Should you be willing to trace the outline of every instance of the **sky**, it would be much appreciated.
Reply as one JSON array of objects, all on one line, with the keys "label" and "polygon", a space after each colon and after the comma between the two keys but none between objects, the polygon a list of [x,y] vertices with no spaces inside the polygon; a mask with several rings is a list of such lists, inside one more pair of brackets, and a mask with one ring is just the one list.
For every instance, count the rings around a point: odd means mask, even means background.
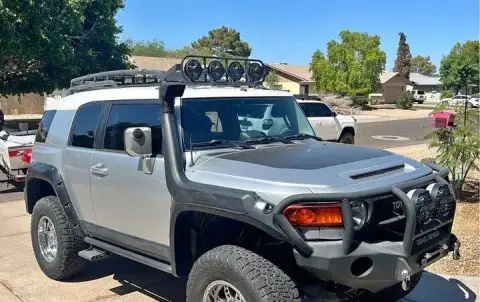
[{"label": "sky", "polygon": [[421,55],[430,56],[433,63],[439,67],[442,57],[448,54],[455,43],[470,40],[479,39],[479,0],[314,0],[257,0],[229,1],[205,0],[201,1],[187,0],[126,0],[125,7],[116,17],[123,30],[120,39],[148,40],[158,39],[164,42],[167,48],[180,48],[207,34],[209,30],[220,27],[224,25],[239,31],[242,39],[252,47],[251,57],[270,63],[309,64],[313,53],[317,49],[325,52],[327,43],[331,40],[338,40],[338,33],[343,30],[358,31],[380,36],[382,49],[387,55],[386,67],[389,71],[394,65],[400,32],[405,32],[412,56]]}]

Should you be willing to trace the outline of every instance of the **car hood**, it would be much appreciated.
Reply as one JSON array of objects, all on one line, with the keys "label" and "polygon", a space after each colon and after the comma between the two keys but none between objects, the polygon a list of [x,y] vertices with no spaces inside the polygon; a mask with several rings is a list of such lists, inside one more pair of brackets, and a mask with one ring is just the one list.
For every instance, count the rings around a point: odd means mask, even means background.
[{"label": "car hood", "polygon": [[431,169],[420,163],[384,150],[380,150],[343,144],[324,142],[305,143],[274,145],[265,146],[250,150],[218,150],[198,157],[193,167],[187,167],[187,176],[195,181],[224,186],[259,191],[286,191],[290,188],[295,191],[310,192],[333,192],[345,190],[345,186],[349,187],[349,191],[361,190],[401,182],[431,173]]}]

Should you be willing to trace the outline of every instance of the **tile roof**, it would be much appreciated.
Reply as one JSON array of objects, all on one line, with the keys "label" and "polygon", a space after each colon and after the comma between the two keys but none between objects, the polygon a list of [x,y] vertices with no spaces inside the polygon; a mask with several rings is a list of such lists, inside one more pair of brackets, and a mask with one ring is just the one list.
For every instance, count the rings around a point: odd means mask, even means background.
[{"label": "tile roof", "polygon": [[421,85],[438,86],[442,85],[442,82],[441,82],[439,77],[433,77],[427,76],[417,73],[410,73],[410,81],[417,85]]},{"label": "tile roof", "polygon": [[294,77],[298,79],[303,82],[313,82],[312,75],[310,71],[310,66],[306,65],[294,65],[290,64],[274,63],[267,63],[266,65],[270,67],[271,68],[289,75]]}]

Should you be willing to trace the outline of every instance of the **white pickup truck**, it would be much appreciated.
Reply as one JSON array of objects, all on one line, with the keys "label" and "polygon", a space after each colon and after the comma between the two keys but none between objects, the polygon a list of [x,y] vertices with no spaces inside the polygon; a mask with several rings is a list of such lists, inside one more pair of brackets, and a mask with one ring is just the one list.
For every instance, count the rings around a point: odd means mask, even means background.
[{"label": "white pickup truck", "polygon": [[31,154],[31,150],[34,143],[36,134],[41,118],[40,116],[36,117],[18,115],[20,116],[6,116],[4,122],[0,121],[0,172],[6,173],[6,180],[8,181],[12,180],[16,182],[20,182],[24,179],[28,165],[28,158]]}]

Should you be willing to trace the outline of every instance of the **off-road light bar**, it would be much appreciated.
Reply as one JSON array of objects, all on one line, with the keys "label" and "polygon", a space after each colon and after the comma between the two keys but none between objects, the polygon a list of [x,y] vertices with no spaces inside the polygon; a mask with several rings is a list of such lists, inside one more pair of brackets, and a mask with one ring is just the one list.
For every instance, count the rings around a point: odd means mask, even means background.
[{"label": "off-road light bar", "polygon": [[417,221],[422,224],[427,223],[434,217],[435,213],[435,204],[428,190],[420,189],[415,189],[408,192],[407,195],[412,201],[414,205],[416,211]]},{"label": "off-road light bar", "polygon": [[434,201],[436,209],[436,218],[441,218],[449,215],[454,207],[454,199],[451,193],[450,188],[448,184],[433,183],[426,188],[428,192],[429,191],[433,201]]},{"label": "off-road light bar", "polygon": [[206,56],[186,56],[181,63],[184,77],[189,81],[194,83],[227,84],[238,83],[253,84],[261,84],[267,75],[266,65],[262,61],[253,59]]}]

